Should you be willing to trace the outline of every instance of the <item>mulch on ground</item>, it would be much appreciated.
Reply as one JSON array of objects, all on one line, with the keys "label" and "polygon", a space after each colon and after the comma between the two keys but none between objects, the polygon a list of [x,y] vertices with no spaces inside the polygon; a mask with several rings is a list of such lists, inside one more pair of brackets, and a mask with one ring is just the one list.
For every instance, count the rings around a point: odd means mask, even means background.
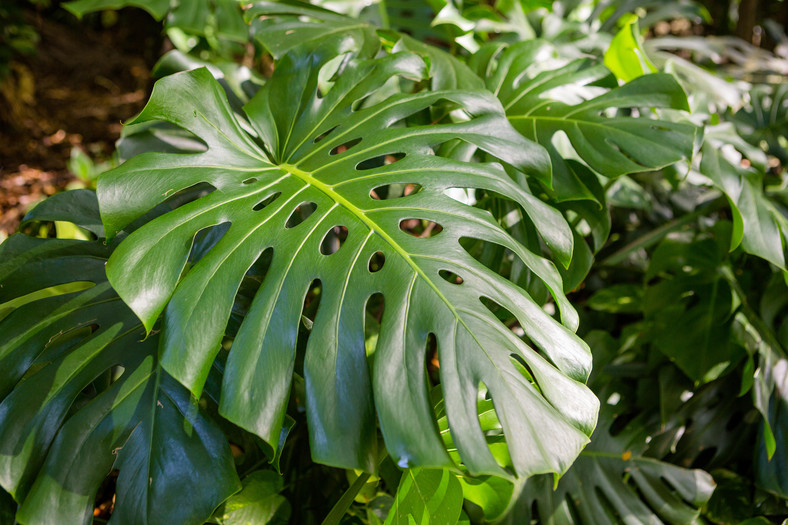
[{"label": "mulch on ground", "polygon": [[143,107],[151,88],[150,68],[161,47],[160,26],[143,12],[124,12],[111,27],[103,27],[100,15],[80,21],[58,8],[54,13],[26,12],[29,22],[41,36],[34,56],[18,57],[11,64],[11,72],[0,84],[0,231],[8,235],[15,231],[21,219],[32,204],[66,187],[75,178],[66,168],[73,147],[78,147],[95,160],[107,159],[112,153],[124,122]]}]

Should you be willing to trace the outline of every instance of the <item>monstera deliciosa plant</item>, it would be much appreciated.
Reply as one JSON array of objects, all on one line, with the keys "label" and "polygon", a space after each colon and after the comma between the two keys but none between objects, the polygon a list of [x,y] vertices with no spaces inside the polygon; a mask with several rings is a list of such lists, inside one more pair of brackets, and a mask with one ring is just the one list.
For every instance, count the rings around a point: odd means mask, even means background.
[{"label": "monstera deliciosa plant", "polygon": [[[611,228],[600,180],[660,168],[692,157],[699,128],[676,117],[690,107],[674,76],[646,71],[620,86],[608,69],[591,59],[565,60],[545,41],[485,45],[465,64],[439,48],[301,3],[263,3],[246,10],[256,39],[275,59],[274,74],[252,93],[234,91],[215,69],[185,67],[157,82],[146,108],[128,123],[127,147],[141,152],[99,178],[97,191],[69,191],[40,204],[24,219],[23,231],[0,245],[0,484],[17,502],[20,523],[90,523],[96,494],[110,479],[116,485],[112,523],[240,523],[261,511],[253,495],[273,487],[265,508],[269,517],[288,514],[277,473],[259,468],[267,462],[277,471],[298,428],[307,428],[309,453],[315,463],[358,471],[344,509],[373,474],[401,481],[387,523],[438,515],[459,497],[481,504],[484,490],[521,490],[526,479],[538,474],[564,475],[588,442],[597,422],[599,401],[587,386],[592,360],[588,345],[576,335],[578,316],[565,294],[580,283]],[[685,488],[687,470],[644,463],[638,474],[654,486],[661,478]],[[49,227],[77,226],[71,240],[46,238]],[[710,496],[703,491],[684,498],[699,506]],[[411,493],[429,486],[433,499]],[[683,515],[694,516],[695,508],[682,504]]]}]

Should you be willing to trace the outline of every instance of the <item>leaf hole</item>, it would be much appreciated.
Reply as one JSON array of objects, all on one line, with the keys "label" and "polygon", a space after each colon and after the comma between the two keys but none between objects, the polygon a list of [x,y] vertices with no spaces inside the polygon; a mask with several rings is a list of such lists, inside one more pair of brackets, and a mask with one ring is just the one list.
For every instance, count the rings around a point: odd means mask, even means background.
[{"label": "leaf hole", "polygon": [[294,367],[295,373],[303,377],[304,375],[304,363],[307,344],[312,332],[313,326],[319,309],[322,293],[322,284],[319,279],[315,279],[309,285],[304,294],[303,303],[300,319],[298,325],[296,344],[296,351]]},{"label": "leaf hole", "polygon": [[375,200],[386,200],[400,198],[417,194],[423,189],[421,185],[412,183],[395,183],[397,184],[382,185],[370,190],[370,197]]},{"label": "leaf hole", "polygon": [[[110,519],[114,508],[116,496],[116,486],[119,473],[119,469],[113,469],[107,476],[100,485],[96,493],[93,504],[94,513],[94,517],[98,518],[104,522]],[[117,448],[112,451],[113,455],[117,455],[121,448]]]},{"label": "leaf hole", "polygon": [[262,251],[253,264],[249,267],[244,276],[238,289],[232,309],[227,331],[228,335],[234,336],[240,326],[240,323],[248,312],[252,302],[260,287],[270,267],[273,258],[274,250],[271,246]]},{"label": "leaf hole", "polygon": [[281,192],[277,192],[270,195],[259,202],[253,207],[253,211],[260,211],[269,205],[277,199],[281,194]]},{"label": "leaf hole", "polygon": [[334,147],[329,154],[334,155],[340,154],[350,149],[355,146],[361,142],[362,138],[357,138]]},{"label": "leaf hole", "polygon": [[315,279],[310,284],[304,297],[304,300],[302,312],[302,317],[309,322],[306,325],[311,332],[311,325],[315,320],[320,301],[322,288],[322,284],[319,279]]},{"label": "leaf hole", "polygon": [[536,346],[526,335],[516,316],[509,311],[509,310],[498,303],[486,297],[482,296],[480,300],[483,305],[506,327],[516,336],[528,345],[532,347]]},{"label": "leaf hole", "polygon": [[713,464],[713,462],[717,455],[717,446],[709,446],[711,447],[704,448],[699,452],[690,465],[687,466],[690,468],[708,468],[708,466]]},{"label": "leaf hole", "polygon": [[320,248],[320,252],[324,255],[330,255],[336,253],[343,245],[348,235],[348,229],[344,226],[335,226],[328,230],[321,243]]},{"label": "leaf hole", "polygon": [[377,168],[394,163],[404,158],[407,154],[400,152],[397,153],[381,155],[367,159],[358,163],[356,166],[356,170],[362,171]]},{"label": "leaf hole", "polygon": [[385,263],[385,256],[383,252],[379,251],[373,253],[369,260],[368,265],[368,269],[370,273],[375,273],[381,270]]},{"label": "leaf hole", "polygon": [[497,243],[472,237],[460,237],[459,242],[462,248],[472,257],[487,268],[501,275],[522,288],[539,304],[546,303],[551,297],[548,289],[544,284],[524,263],[515,253],[508,248]]},{"label": "leaf hole", "polygon": [[322,133],[315,138],[313,142],[316,143],[320,142],[322,140],[330,134],[335,130],[336,130],[338,126],[335,126]]},{"label": "leaf hole", "polygon": [[[595,486],[594,491],[599,501],[605,512],[607,519],[612,523],[624,523],[615,507],[604,491],[599,486]],[[599,518],[602,519],[601,515]]]},{"label": "leaf hole", "polygon": [[364,323],[365,351],[368,358],[372,358],[376,350],[380,332],[382,318],[385,308],[385,300],[383,294],[378,292],[373,294],[368,298],[365,306]]},{"label": "leaf hole", "polygon": [[510,311],[491,299],[485,296],[481,296],[480,301],[490,312],[503,322],[516,318]]},{"label": "leaf hole", "polygon": [[287,220],[285,226],[287,228],[292,228],[297,226],[303,222],[312,215],[317,208],[317,204],[313,202],[301,202],[293,211]]},{"label": "leaf hole", "polygon": [[511,468],[512,462],[506,443],[506,438],[504,430],[494,402],[494,398],[491,391],[483,381],[479,381],[477,385],[476,396],[476,411],[480,429],[484,433],[487,444],[499,466],[505,469]]},{"label": "leaf hole", "polygon": [[258,181],[259,180],[255,177],[251,177],[242,181],[242,184],[247,185],[252,184]]},{"label": "leaf hole", "polygon": [[636,418],[638,414],[633,411],[629,411],[620,414],[614,419],[610,426],[608,430],[609,434],[614,437],[618,435],[625,430],[628,425]]},{"label": "leaf hole", "polygon": [[515,367],[535,389],[541,393],[541,390],[532,369],[528,363],[524,360],[522,356],[513,353],[509,356],[512,363]]},{"label": "leaf hole", "polygon": [[369,100],[372,94],[371,93],[361,98],[356,100],[351,103],[351,112],[355,112],[363,108],[364,104]]},{"label": "leaf hole", "polygon": [[345,53],[334,57],[326,62],[319,70],[316,93],[317,99],[321,99],[328,95],[333,88],[339,76],[345,68],[350,59],[350,53]]},{"label": "leaf hole", "polygon": [[443,227],[436,222],[425,219],[402,219],[399,225],[402,231],[412,236],[420,238],[428,238],[436,236],[443,231]]},{"label": "leaf hole", "polygon": [[576,500],[570,495],[572,494],[567,493],[565,500],[571,516],[572,523],[582,523],[581,515],[577,506],[581,504],[581,500]]},{"label": "leaf hole", "polygon": [[273,247],[269,247],[262,251],[254,263],[250,266],[245,275],[248,277],[253,278],[261,282],[267,273],[272,261],[274,251]]},{"label": "leaf hole", "polygon": [[217,244],[230,228],[231,223],[228,221],[222,223],[204,228],[198,231],[194,236],[188,261],[194,264],[201,259]]},{"label": "leaf hole", "polygon": [[451,284],[459,285],[463,284],[464,280],[458,275],[450,271],[443,269],[439,271],[440,277]]},{"label": "leaf hole", "polygon": [[434,386],[440,383],[440,365],[437,339],[434,333],[428,333],[425,343],[425,352],[426,368],[431,385]]}]

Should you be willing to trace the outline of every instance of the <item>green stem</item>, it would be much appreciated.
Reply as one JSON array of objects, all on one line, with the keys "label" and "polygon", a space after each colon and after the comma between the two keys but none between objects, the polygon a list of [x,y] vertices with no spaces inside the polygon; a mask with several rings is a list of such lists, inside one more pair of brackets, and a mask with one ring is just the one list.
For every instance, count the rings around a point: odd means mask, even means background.
[{"label": "green stem", "polygon": [[390,29],[390,23],[385,0],[378,0],[378,7],[381,20],[381,27],[384,29]]},{"label": "green stem", "polygon": [[331,510],[322,523],[322,525],[338,525],[345,514],[364,485],[370,477],[370,473],[362,473],[346,491],[340,498]]}]

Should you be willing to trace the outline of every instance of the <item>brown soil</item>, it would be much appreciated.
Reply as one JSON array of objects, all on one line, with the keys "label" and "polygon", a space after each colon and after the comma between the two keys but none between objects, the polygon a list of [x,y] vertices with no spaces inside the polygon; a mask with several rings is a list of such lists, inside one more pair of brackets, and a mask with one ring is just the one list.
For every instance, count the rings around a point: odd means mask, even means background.
[{"label": "brown soil", "polygon": [[54,8],[48,13],[26,12],[27,20],[38,32],[40,39],[35,56],[17,58],[11,65],[11,73],[0,83],[0,233],[13,234],[27,209],[37,201],[65,187],[75,177],[68,171],[67,164],[73,147],[82,148],[92,159],[103,160],[112,154],[123,123],[141,109],[149,94],[151,85],[150,68],[160,48],[160,26],[143,12],[135,11],[123,12],[111,27],[101,27],[102,18],[98,15],[80,22],[60,9]]}]

